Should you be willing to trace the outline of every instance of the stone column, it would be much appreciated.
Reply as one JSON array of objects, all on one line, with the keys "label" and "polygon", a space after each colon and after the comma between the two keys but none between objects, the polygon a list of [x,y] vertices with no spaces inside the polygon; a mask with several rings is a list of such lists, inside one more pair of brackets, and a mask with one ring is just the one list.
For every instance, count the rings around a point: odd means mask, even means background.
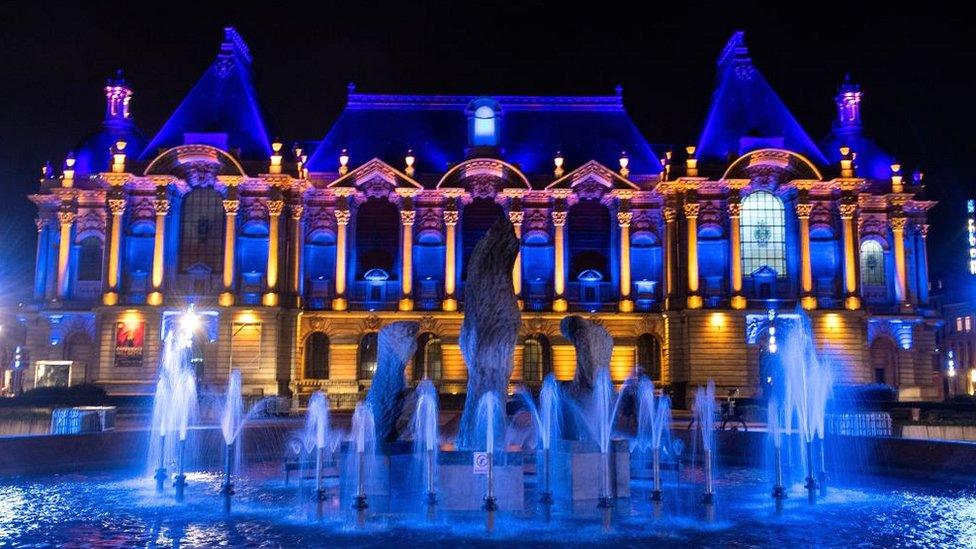
[{"label": "stone column", "polygon": [[218,301],[221,306],[231,306],[235,303],[234,289],[236,246],[236,220],[240,203],[236,196],[236,192],[231,192],[233,188],[228,188],[228,198],[223,201],[223,206],[226,214],[225,225],[224,252],[223,277],[222,276],[223,290]]},{"label": "stone column", "polygon": [[674,244],[675,224],[677,217],[677,212],[675,208],[671,207],[663,207],[663,216],[665,221],[663,257],[662,264],[662,275],[663,291],[662,293],[665,309],[670,308],[671,301],[674,291],[674,282],[673,277],[674,269],[673,265],[674,259]]},{"label": "stone column", "polygon": [[154,202],[155,214],[155,226],[151,284],[153,289],[147,297],[147,302],[151,305],[161,305],[163,301],[162,287],[164,279],[164,258],[166,218],[170,207],[170,203],[164,193],[162,198],[157,196],[157,198]]},{"label": "stone column", "polygon": [[335,296],[332,302],[332,309],[338,311],[345,311],[348,307],[348,303],[346,297],[346,281],[347,271],[346,267],[347,249],[347,233],[348,227],[351,217],[351,213],[348,208],[348,204],[343,203],[335,208],[335,213],[337,224],[336,252],[335,271]]},{"label": "stone column", "polygon": [[302,266],[301,262],[302,256],[303,236],[302,218],[304,207],[301,203],[291,205],[290,210],[290,217],[292,225],[291,268],[291,286],[290,290],[295,297],[295,302],[296,306],[300,306],[302,301]]},{"label": "stone column", "polygon": [[839,205],[844,243],[844,269],[845,291],[845,308],[852,310],[860,309],[861,301],[858,294],[856,253],[855,252],[855,238],[853,220],[856,209],[856,204],[847,204]]},{"label": "stone column", "polygon": [[564,211],[552,211],[552,217],[554,228],[554,254],[555,258],[554,273],[554,292],[553,311],[558,312],[565,312],[568,308],[568,303],[565,297],[565,239],[564,232],[568,213]]},{"label": "stone column", "polygon": [[620,297],[618,306],[619,312],[632,312],[634,309],[634,303],[631,297],[631,279],[630,226],[632,219],[632,212],[626,211],[617,213],[617,217],[620,234],[619,274],[620,278]]},{"label": "stone column", "polygon": [[929,228],[929,224],[922,224],[917,226],[918,234],[920,238],[918,242],[919,244],[917,253],[919,266],[919,290],[919,303],[923,305],[928,305],[929,279],[929,275],[927,253],[927,236]]},{"label": "stone column", "polygon": [[520,310],[524,307],[524,302],[521,296],[522,288],[522,275],[521,252],[522,225],[524,220],[524,211],[509,211],[509,219],[513,226],[516,237],[519,242],[519,250],[516,256],[513,268],[513,291],[517,298],[517,302]]},{"label": "stone column", "polygon": [[697,219],[700,209],[700,205],[696,202],[692,202],[684,204],[684,212],[687,222],[687,227],[688,287],[687,307],[691,309],[697,309],[702,307],[703,301],[699,293],[699,276],[697,250]]},{"label": "stone column", "polygon": [[126,206],[126,200],[119,197],[107,200],[111,214],[108,250],[107,279],[107,290],[103,297],[103,304],[109,306],[118,304],[120,288],[120,256],[122,219]]},{"label": "stone column", "polygon": [[76,212],[64,209],[58,212],[58,216],[60,227],[60,240],[59,244],[57,298],[62,300],[68,297],[69,285],[69,261],[70,257],[72,229],[77,216]]},{"label": "stone column", "polygon": [[796,204],[796,211],[799,221],[799,226],[801,250],[801,304],[804,309],[809,310],[815,309],[817,304],[813,291],[812,271],[810,245],[810,239],[809,220],[813,205],[806,202]]},{"label": "stone column", "polygon": [[47,273],[46,263],[47,241],[48,232],[47,229],[47,221],[38,216],[35,220],[37,232],[37,242],[35,264],[34,296],[35,300],[43,300],[45,296],[45,292]]},{"label": "stone column", "polygon": [[402,242],[401,263],[401,291],[402,295],[398,305],[399,311],[411,311],[414,307],[414,301],[412,298],[412,267],[413,227],[416,216],[416,211],[412,209],[400,210]]},{"label": "stone column", "polygon": [[741,247],[741,232],[740,223],[741,205],[736,198],[729,202],[727,207],[730,223],[729,233],[730,251],[731,275],[731,293],[730,304],[733,309],[745,309],[747,305],[747,300],[742,294],[743,275],[742,270]]},{"label": "stone column", "polygon": [[889,223],[891,227],[893,236],[895,267],[895,290],[896,300],[900,307],[905,307],[909,306],[907,299],[907,275],[904,240],[904,233],[907,221],[907,218],[899,216],[889,218]]},{"label": "stone column", "polygon": [[456,229],[459,219],[459,212],[454,208],[453,199],[450,209],[445,209],[443,213],[445,226],[445,246],[444,299],[442,303],[442,309],[445,311],[456,311],[458,307],[456,292],[457,277],[456,276]]},{"label": "stone column", "polygon": [[284,200],[276,199],[266,201],[269,217],[269,228],[268,253],[266,269],[266,284],[267,290],[262,299],[263,306],[277,306],[279,302],[278,288],[280,247],[279,236],[280,216],[284,207]]}]

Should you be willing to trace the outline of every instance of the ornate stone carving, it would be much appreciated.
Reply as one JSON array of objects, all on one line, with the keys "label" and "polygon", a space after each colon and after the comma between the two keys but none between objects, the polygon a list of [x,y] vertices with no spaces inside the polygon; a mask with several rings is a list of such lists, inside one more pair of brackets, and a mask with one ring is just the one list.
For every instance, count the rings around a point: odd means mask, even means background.
[{"label": "ornate stone carving", "polygon": [[351,218],[351,212],[347,209],[336,209],[334,213],[337,224],[343,226],[348,225]]},{"label": "ornate stone carving", "polygon": [[809,219],[814,206],[810,203],[797,203],[795,207],[796,209],[797,216],[802,219]]},{"label": "ornate stone carving", "polygon": [[58,218],[61,225],[70,224],[74,223],[78,215],[73,211],[68,211],[62,210],[57,213]]},{"label": "ornate stone carving", "polygon": [[840,204],[839,207],[840,214],[842,219],[852,219],[854,216],[857,209],[857,204]]},{"label": "ornate stone carving", "polygon": [[76,221],[78,229],[76,233],[80,236],[85,233],[90,232],[95,232],[100,234],[104,234],[105,226],[105,219],[101,213],[92,209],[86,209],[83,213],[79,214]]},{"label": "ornate stone carving", "polygon": [[269,216],[275,217],[279,216],[282,212],[284,208],[284,200],[267,200],[266,205]]},{"label": "ornate stone carving", "polygon": [[591,177],[587,178],[574,184],[572,188],[573,193],[581,200],[591,199],[596,200],[601,200],[608,191],[608,187],[599,181]]},{"label": "ornate stone carving", "polygon": [[497,194],[498,188],[502,186],[502,180],[496,176],[484,174],[477,175],[466,177],[464,181],[465,186],[467,187],[472,198],[487,198],[494,199]]},{"label": "ornate stone carving", "polygon": [[126,208],[127,203],[125,199],[108,199],[108,205],[113,215],[117,215],[121,216],[124,212]]},{"label": "ornate stone carving", "polygon": [[924,239],[926,239],[928,235],[929,229],[929,224],[921,224],[916,226],[919,235]]},{"label": "ornate stone carving", "polygon": [[419,225],[418,231],[423,232],[428,231],[435,232],[440,232],[442,229],[442,222],[444,218],[440,209],[436,208],[420,208]]},{"label": "ornate stone carving", "polygon": [[154,201],[154,207],[156,214],[164,216],[168,214],[170,207],[170,201],[165,199],[158,199]]},{"label": "ornate stone carving", "polygon": [[698,215],[699,219],[699,225],[703,227],[706,226],[714,226],[720,228],[722,227],[722,211],[718,202],[709,200],[699,203],[700,207]]},{"label": "ornate stone carving", "polygon": [[554,211],[551,213],[553,225],[557,227],[560,227],[565,225],[567,219],[568,213],[564,211]]},{"label": "ornate stone carving", "polygon": [[825,227],[829,227],[833,230],[833,215],[828,203],[820,202],[813,203],[813,208],[810,214],[810,223],[812,227],[818,226]]},{"label": "ornate stone carving", "polygon": [[433,315],[425,314],[419,321],[419,325],[420,333],[432,333],[436,335],[440,335],[440,329],[439,325]]},{"label": "ornate stone carving", "polygon": [[617,217],[618,225],[621,227],[630,227],[632,220],[633,216],[632,212],[618,212]]},{"label": "ornate stone carving", "polygon": [[385,198],[392,201],[396,201],[396,196],[394,190],[394,186],[388,181],[381,177],[373,177],[358,186],[359,192],[363,194],[367,199],[372,198]]},{"label": "ornate stone carving", "polygon": [[549,216],[547,210],[540,208],[526,209],[527,218],[524,224],[525,228],[525,232],[536,232],[548,234],[549,220]]},{"label": "ornate stone carving", "polygon": [[226,214],[231,215],[237,215],[240,205],[240,200],[230,200],[226,199],[222,201],[224,210]]},{"label": "ornate stone carving", "polygon": [[665,207],[662,212],[666,223],[672,223],[676,221],[677,217],[677,213],[675,208],[671,207]]},{"label": "ornate stone carving", "polygon": [[858,226],[859,233],[862,237],[870,235],[876,236],[883,240],[887,241],[887,228],[884,220],[876,216],[863,216],[859,219]]},{"label": "ornate stone carving", "polygon": [[891,227],[893,231],[904,231],[907,223],[907,217],[892,217],[888,220]]},{"label": "ornate stone carving", "polygon": [[509,219],[512,224],[520,227],[523,223],[525,215],[525,212],[521,211],[510,211],[508,214]]},{"label": "ornate stone carving", "polygon": [[684,213],[687,218],[697,218],[699,214],[701,206],[697,203],[687,203],[683,205],[683,209]]},{"label": "ornate stone carving", "polygon": [[410,226],[414,225],[416,214],[415,210],[401,210],[400,212],[401,224],[404,226]]},{"label": "ornate stone carving", "polygon": [[363,321],[362,328],[364,333],[373,332],[378,330],[382,324],[382,320],[375,314],[369,314]]},{"label": "ornate stone carving", "polygon": [[301,204],[294,204],[290,206],[290,214],[291,218],[297,221],[300,221],[303,215],[304,211],[304,206]]},{"label": "ornate stone carving", "polygon": [[729,217],[732,218],[741,217],[741,204],[736,202],[731,202],[727,204],[727,212]]},{"label": "ornate stone carving", "polygon": [[444,223],[449,226],[456,226],[459,220],[459,212],[456,210],[445,210],[443,213]]}]

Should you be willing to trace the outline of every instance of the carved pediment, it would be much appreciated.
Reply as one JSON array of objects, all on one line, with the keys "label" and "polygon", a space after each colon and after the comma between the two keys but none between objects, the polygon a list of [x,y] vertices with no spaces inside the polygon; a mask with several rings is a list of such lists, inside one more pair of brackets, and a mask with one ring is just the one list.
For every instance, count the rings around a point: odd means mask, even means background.
[{"label": "carved pediment", "polygon": [[627,190],[634,191],[639,190],[638,186],[618,173],[595,161],[591,160],[578,168],[566,174],[547,186],[547,189],[570,189],[577,193],[581,191],[592,193],[597,187],[602,188],[604,192],[611,190]]},{"label": "carved pediment", "polygon": [[398,189],[414,189],[419,190],[423,188],[421,184],[406,174],[377,158],[373,158],[330,183],[328,188],[353,188],[360,192],[366,193],[368,197],[377,196],[386,196]]}]

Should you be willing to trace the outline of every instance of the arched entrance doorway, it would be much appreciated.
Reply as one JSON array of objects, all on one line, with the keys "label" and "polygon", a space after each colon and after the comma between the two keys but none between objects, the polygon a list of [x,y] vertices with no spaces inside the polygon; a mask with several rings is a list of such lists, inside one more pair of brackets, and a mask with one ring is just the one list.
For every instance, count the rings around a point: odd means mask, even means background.
[{"label": "arched entrance doorway", "polygon": [[884,337],[877,337],[871,345],[870,350],[870,361],[872,372],[874,382],[886,384],[892,387],[897,387],[896,371],[897,361],[897,345],[891,340]]}]

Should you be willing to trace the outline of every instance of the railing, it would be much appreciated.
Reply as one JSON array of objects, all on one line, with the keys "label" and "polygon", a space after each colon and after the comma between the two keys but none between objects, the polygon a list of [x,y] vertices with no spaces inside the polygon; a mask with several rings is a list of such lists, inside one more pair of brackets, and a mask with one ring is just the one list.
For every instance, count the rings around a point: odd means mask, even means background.
[{"label": "railing", "polygon": [[829,414],[825,417],[825,426],[828,434],[851,436],[880,436],[887,437],[892,435],[892,418],[887,412],[857,412],[859,413]]}]

